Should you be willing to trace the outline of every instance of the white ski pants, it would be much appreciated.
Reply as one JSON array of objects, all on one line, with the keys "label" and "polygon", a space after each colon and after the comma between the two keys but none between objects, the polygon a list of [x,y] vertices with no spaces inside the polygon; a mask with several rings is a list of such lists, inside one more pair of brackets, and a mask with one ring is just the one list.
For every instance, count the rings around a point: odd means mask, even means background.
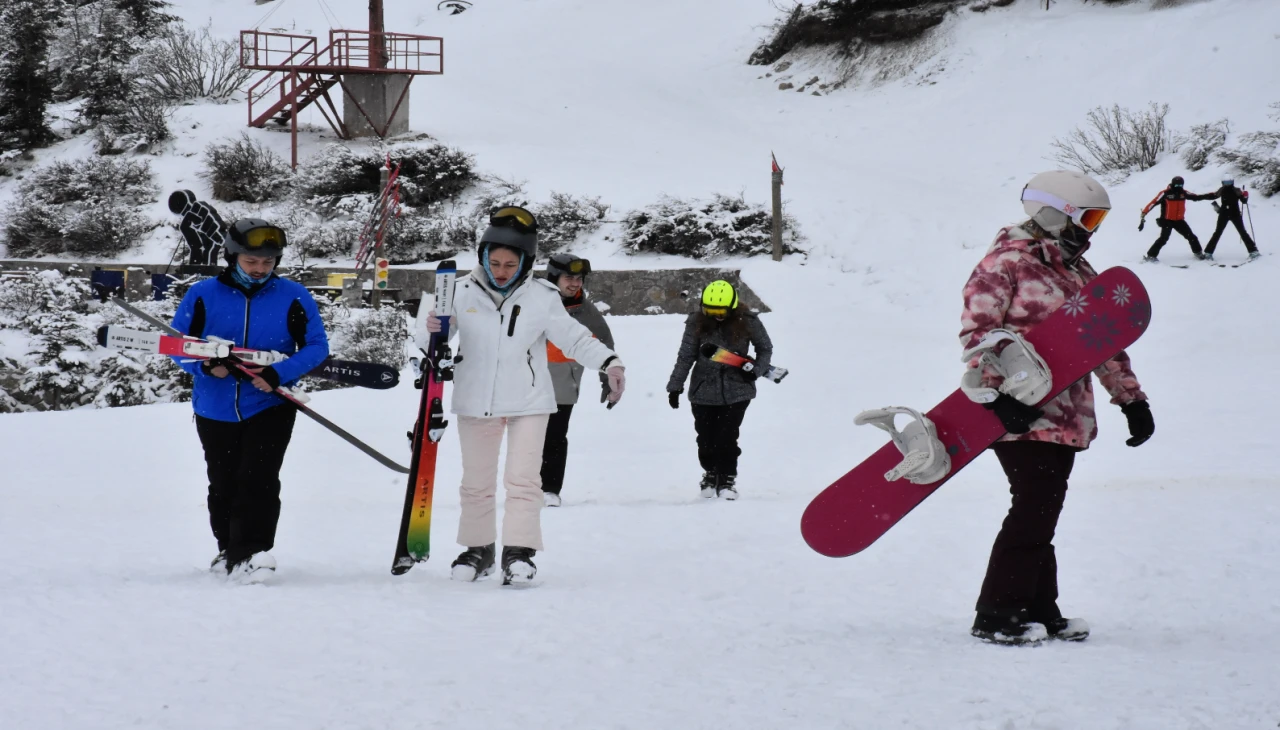
[{"label": "white ski pants", "polygon": [[504,432],[507,436],[507,452],[503,478],[505,493],[504,515],[501,544],[543,550],[540,522],[540,512],[544,502],[540,472],[543,448],[549,415],[540,414],[505,418],[457,416],[463,468],[460,490],[461,514],[457,542],[466,547],[477,547],[497,542],[496,499],[499,454]]}]

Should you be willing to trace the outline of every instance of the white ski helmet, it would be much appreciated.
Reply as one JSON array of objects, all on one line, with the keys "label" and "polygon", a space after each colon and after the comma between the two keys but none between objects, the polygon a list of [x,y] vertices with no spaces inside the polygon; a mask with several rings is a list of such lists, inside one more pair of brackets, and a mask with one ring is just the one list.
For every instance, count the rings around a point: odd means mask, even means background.
[{"label": "white ski helmet", "polygon": [[1084,173],[1064,170],[1055,170],[1038,174],[1024,187],[1021,197],[1024,209],[1034,222],[1050,234],[1059,237],[1070,222],[1087,233],[1093,233],[1105,218],[1111,207],[1109,196],[1103,185]]}]

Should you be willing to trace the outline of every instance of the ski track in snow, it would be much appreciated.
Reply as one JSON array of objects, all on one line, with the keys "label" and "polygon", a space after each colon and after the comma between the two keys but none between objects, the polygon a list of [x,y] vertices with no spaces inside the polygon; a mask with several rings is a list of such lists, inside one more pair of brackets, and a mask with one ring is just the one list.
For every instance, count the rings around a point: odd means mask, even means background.
[{"label": "ski track in snow", "polygon": [[[1173,239],[1161,259],[1191,270],[1136,266],[1155,232],[1137,233],[1137,211],[1176,173],[1197,193],[1217,187],[1218,168],[1187,174],[1175,156],[1111,189],[1115,210],[1088,256],[1096,268],[1130,265],[1152,293],[1153,325],[1129,353],[1156,415],[1157,435],[1140,449],[1126,448],[1124,416],[1099,397],[1100,440],[1078,460],[1057,539],[1063,611],[1091,622],[1090,641],[1025,649],[985,646],[967,635],[989,548],[1008,504],[996,460],[983,456],[864,553],[841,561],[819,557],[802,543],[798,519],[809,498],[884,442],[881,432],[851,425],[856,411],[890,404],[928,409],[958,385],[960,287],[999,227],[1020,219],[1017,190],[1047,162],[1048,143],[1078,125],[1092,106],[1170,101],[1173,128],[1229,116],[1233,134],[1274,127],[1256,90],[1277,87],[1280,5],[1268,0],[1214,0],[1149,14],[1143,2],[1110,9],[1060,1],[1049,14],[1026,2],[949,22],[936,87],[908,80],[819,98],[782,91],[741,62],[777,11],[769,0],[481,3],[458,17],[435,13],[429,5],[388,7],[387,28],[447,37],[448,73],[413,84],[413,127],[477,155],[482,171],[525,180],[535,201],[553,190],[604,197],[617,214],[665,194],[708,196],[718,191],[767,202],[767,151],[787,167],[786,197],[814,251],[807,261],[742,263],[743,275],[774,311],[764,317],[788,380],[763,384],[745,419],[739,503],[699,500],[691,414],[668,409],[664,389],[681,333],[680,316],[609,317],[628,368],[628,395],[608,412],[587,392],[574,414],[564,508],[543,511],[547,545],[533,589],[450,582],[460,463],[455,430],[442,443],[432,559],[399,579],[389,574],[405,481],[302,418],[285,462],[278,574],[269,586],[229,587],[204,571],[215,550],[207,527],[202,459],[188,405],[0,416],[0,728],[436,728],[494,730],[541,728],[1268,729],[1280,725],[1280,612],[1276,432],[1274,259],[1231,270],[1201,266]],[[316,410],[401,461],[418,394],[404,384],[394,390],[317,393]],[[154,161],[166,192],[181,186],[209,194],[196,172],[202,148],[243,125],[244,104],[183,106],[176,112],[174,154]],[[267,12],[246,0],[177,1],[174,12],[229,36]],[[581,248],[599,268],[670,266],[675,258],[621,256],[607,226]],[[265,26],[319,34],[328,26],[314,4],[282,6]],[[1274,199],[1253,204],[1263,252],[1280,210]],[[364,26],[365,2],[329,0],[344,27]],[[172,231],[128,255],[135,261],[168,260]],[[1189,206],[1189,220],[1203,240],[1213,229],[1209,206]],[[1221,264],[1244,258],[1231,230],[1217,250]],[[252,131],[287,156],[287,134]],[[39,155],[84,154],[83,138]],[[301,134],[303,157],[328,139]],[[1056,102],[1036,105],[1035,91],[1052,87]],[[151,215],[169,221],[162,195]],[[15,188],[0,180],[0,203]]]}]

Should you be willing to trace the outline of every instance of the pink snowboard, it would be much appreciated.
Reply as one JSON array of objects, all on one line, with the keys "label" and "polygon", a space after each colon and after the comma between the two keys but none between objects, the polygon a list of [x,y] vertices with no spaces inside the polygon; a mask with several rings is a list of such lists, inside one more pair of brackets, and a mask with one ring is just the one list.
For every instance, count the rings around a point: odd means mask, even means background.
[{"label": "pink snowboard", "polygon": [[[888,482],[883,476],[902,461],[902,453],[890,442],[816,496],[804,512],[800,526],[805,541],[817,552],[830,557],[845,557],[863,551],[945,482],[1006,433],[998,418],[958,389],[925,415],[935,423],[938,437],[951,457],[951,469],[941,480],[922,486],[903,480]],[[1150,323],[1151,307],[1147,291],[1133,272],[1120,266],[1104,271],[1044,321],[1024,335],[1048,365],[1053,379],[1053,391],[1040,402],[1051,400],[1138,339]]]}]

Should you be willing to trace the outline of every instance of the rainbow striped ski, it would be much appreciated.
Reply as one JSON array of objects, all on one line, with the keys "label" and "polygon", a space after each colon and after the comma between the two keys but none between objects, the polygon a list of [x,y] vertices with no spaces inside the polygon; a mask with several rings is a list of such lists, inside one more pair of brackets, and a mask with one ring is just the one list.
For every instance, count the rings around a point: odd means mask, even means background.
[{"label": "rainbow striped ski", "polygon": [[[738,354],[709,342],[704,342],[701,347],[701,354],[714,362],[750,372],[754,370],[755,363],[752,359]],[[780,383],[785,378],[789,371],[784,368],[771,366],[768,370],[757,375],[776,383]]]},{"label": "rainbow striped ski", "polygon": [[444,382],[453,378],[453,362],[449,344],[450,312],[452,307],[456,274],[455,261],[443,261],[436,268],[434,308],[441,321],[441,332],[431,335],[421,377],[415,384],[423,390],[417,419],[412,436],[413,451],[405,502],[392,570],[393,575],[400,575],[409,571],[415,563],[426,561],[430,553],[431,508],[434,488],[438,444],[448,424],[444,417],[443,400]]}]

